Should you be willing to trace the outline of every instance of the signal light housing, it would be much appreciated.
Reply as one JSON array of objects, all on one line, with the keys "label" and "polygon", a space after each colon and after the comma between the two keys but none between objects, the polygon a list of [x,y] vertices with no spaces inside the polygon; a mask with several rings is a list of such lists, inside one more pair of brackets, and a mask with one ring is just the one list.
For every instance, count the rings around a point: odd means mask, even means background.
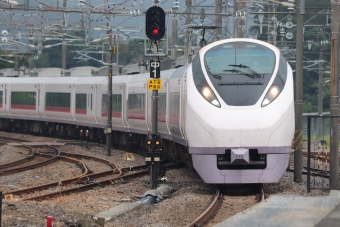
[{"label": "signal light housing", "polygon": [[146,139],[146,145],[147,145],[149,149],[156,151],[160,150],[161,148],[162,143],[161,142],[161,136],[158,134],[149,134]]},{"label": "signal light housing", "polygon": [[148,9],[146,13],[145,32],[148,38],[153,41],[157,41],[161,40],[164,36],[165,32],[165,14],[164,10],[160,7],[156,6],[153,6]]}]

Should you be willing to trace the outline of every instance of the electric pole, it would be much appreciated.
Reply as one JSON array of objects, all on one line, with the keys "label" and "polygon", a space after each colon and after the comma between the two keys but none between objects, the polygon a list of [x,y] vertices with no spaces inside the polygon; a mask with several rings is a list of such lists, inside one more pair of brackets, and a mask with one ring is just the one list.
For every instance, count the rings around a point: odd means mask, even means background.
[{"label": "electric pole", "polygon": [[215,21],[215,25],[217,28],[216,27],[215,32],[216,36],[213,38],[213,42],[221,39],[221,33],[222,21],[222,17],[223,16],[219,15],[222,11],[222,0],[215,0]]},{"label": "electric pole", "polygon": [[276,26],[277,20],[275,16],[275,11],[276,11],[274,3],[269,6],[268,7],[268,43],[272,44],[272,45],[276,46],[276,35],[277,37],[276,30]]},{"label": "electric pole", "polygon": [[[177,58],[177,54],[178,36],[178,23],[177,16],[176,14],[172,16],[172,38],[171,57],[174,60],[178,59]],[[174,12],[177,12],[178,10],[178,8],[176,7],[174,7]]]},{"label": "electric pole", "polygon": [[[330,116],[339,116],[339,22],[340,6],[340,2],[336,1],[332,1],[332,26],[331,61],[331,80],[330,109]],[[339,190],[339,117],[331,117],[330,126],[331,131],[330,134],[330,190]]]},{"label": "electric pole", "polygon": [[[319,63],[319,75],[318,94],[318,114],[319,116],[322,115],[323,111],[323,85],[324,87],[323,78],[323,52],[321,48],[320,47],[319,58],[320,62]],[[318,120],[318,137],[320,141],[322,139],[323,131],[323,118],[319,117]]]},{"label": "electric pole", "polygon": [[[300,11],[298,9],[296,15],[297,19],[296,30],[296,77],[295,100],[295,125],[294,148],[294,181],[297,183],[302,183],[302,139],[303,133],[302,118],[303,96],[303,14],[300,13],[305,10],[300,8]],[[300,7],[300,3],[305,0],[297,0],[296,5]]]},{"label": "electric pole", "polygon": [[[65,70],[66,70],[66,57],[67,47],[65,42],[66,40],[65,41],[65,36],[66,30],[63,31],[62,49],[62,69]],[[63,25],[65,29],[67,24],[66,18],[67,19],[66,15],[67,15],[65,11],[66,11],[67,4],[66,0],[64,0],[63,5],[64,14],[63,17]],[[65,76],[65,71],[64,74]]]},{"label": "electric pole", "polygon": [[[191,32],[191,28],[187,28],[186,31],[184,43],[185,43],[185,49],[184,54],[187,58],[188,57],[191,55],[191,44],[190,40]],[[188,14],[186,16],[186,25],[190,24],[191,22],[191,15],[190,17],[192,2],[191,0],[186,0],[186,2],[187,10],[186,10]],[[190,59],[189,62],[190,64]]]},{"label": "electric pole", "polygon": [[245,14],[242,18],[242,12],[245,12],[246,10],[246,3],[244,2],[239,2],[236,0],[234,0],[234,13],[238,12],[239,13],[239,17],[236,18],[236,21],[234,18],[234,38],[245,38],[245,31],[246,21]]}]

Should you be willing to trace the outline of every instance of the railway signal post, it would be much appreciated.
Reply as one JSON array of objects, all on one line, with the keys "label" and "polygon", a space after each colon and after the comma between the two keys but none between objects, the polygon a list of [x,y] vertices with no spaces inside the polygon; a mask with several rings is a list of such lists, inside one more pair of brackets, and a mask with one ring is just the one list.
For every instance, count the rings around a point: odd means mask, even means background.
[{"label": "railway signal post", "polygon": [[164,56],[164,54],[158,54],[158,47],[157,43],[162,39],[165,33],[165,12],[161,7],[157,6],[159,0],[155,0],[155,5],[149,8],[146,13],[145,31],[146,35],[150,40],[153,44],[153,53],[145,56],[151,56],[153,60],[150,61],[150,78],[148,81],[148,90],[152,90],[152,114],[151,118],[152,124],[152,128],[151,133],[147,136],[146,143],[148,147],[149,151],[146,155],[146,164],[150,166],[151,187],[154,189],[156,188],[156,170],[160,160],[161,150],[161,138],[157,131],[158,127],[158,90],[162,90],[162,81],[160,78],[160,62],[158,58],[160,56]]},{"label": "railway signal post", "polygon": [[[107,139],[107,155],[110,156],[111,156],[112,139],[112,74],[113,62],[113,58],[116,53],[117,49],[117,46],[116,35],[114,35],[114,41],[113,46],[111,45],[109,49],[111,62],[109,69],[108,76],[108,99],[107,112],[108,114],[107,127],[105,131]],[[112,34],[110,34],[110,37],[112,37]]]}]

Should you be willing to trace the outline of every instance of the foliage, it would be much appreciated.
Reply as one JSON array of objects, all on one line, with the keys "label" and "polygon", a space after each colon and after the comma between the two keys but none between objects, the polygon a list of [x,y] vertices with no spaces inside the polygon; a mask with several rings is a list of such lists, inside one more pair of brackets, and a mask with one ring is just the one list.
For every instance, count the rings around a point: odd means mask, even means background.
[{"label": "foliage", "polygon": [[[14,61],[14,58],[12,58],[4,56],[0,56],[0,58],[7,60],[9,61],[5,61],[0,59],[0,71],[1,69],[10,68],[14,68],[14,63],[7,62],[10,61]],[[0,55],[7,55],[5,54],[7,53],[2,50],[0,50]]]},{"label": "foliage", "polygon": [[[303,112],[318,112],[318,94],[319,74],[319,70],[323,72],[330,71],[330,45],[321,45],[321,41],[330,41],[331,29],[329,25],[331,22],[330,16],[326,17],[326,15],[317,15],[317,13],[325,13],[330,12],[330,0],[309,0],[305,1],[306,7],[304,17],[305,30],[304,31],[304,49],[303,59],[304,63],[303,78]],[[296,27],[289,29],[284,25],[290,20],[296,26],[296,17],[293,13],[290,17],[285,14],[276,14],[277,18],[279,22],[282,22],[283,26],[276,29],[277,35],[277,46],[282,49],[285,48],[292,49],[296,49]],[[263,25],[263,34],[259,35],[259,26],[252,26],[248,32],[258,34],[258,39],[265,41],[268,39],[268,30],[267,26],[264,26],[268,21],[266,13]],[[323,84],[323,112],[329,111],[329,92],[330,94],[329,84]],[[287,40],[285,36],[280,36],[280,28],[284,29],[285,33],[290,32],[294,35],[293,39]],[[319,63],[315,64],[311,61],[318,61],[320,57],[319,54],[322,49],[323,55],[323,59],[327,62],[323,63],[323,68],[319,68]],[[287,8],[279,4],[276,11],[283,12],[290,12]],[[289,60],[294,59],[295,55],[295,52],[289,52],[285,57]],[[323,81],[328,80],[329,78],[329,74],[323,73]],[[312,45],[311,49],[308,51],[308,41],[311,41]],[[294,71],[296,67],[295,62],[290,62],[291,65]],[[268,8],[263,8],[264,12],[268,11]],[[258,19],[257,14],[254,19]],[[311,25],[321,25],[319,26],[309,26]],[[260,24],[257,20],[254,22]],[[287,53],[285,50],[283,53]]]},{"label": "foliage", "polygon": [[137,39],[134,39],[127,42],[121,43],[119,43],[119,64],[122,65],[126,65],[135,63],[139,63],[143,61],[144,57],[144,43]]}]

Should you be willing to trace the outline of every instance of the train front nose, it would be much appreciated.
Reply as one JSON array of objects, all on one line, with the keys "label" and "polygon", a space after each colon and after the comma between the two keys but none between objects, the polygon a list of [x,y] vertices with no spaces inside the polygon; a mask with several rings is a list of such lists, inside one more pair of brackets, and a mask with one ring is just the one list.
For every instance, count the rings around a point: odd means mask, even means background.
[{"label": "train front nose", "polygon": [[[193,163],[196,170],[201,177],[206,183],[219,184],[260,183],[277,183],[281,178],[287,166],[289,160],[290,146],[285,145],[290,138],[283,139],[282,132],[286,130],[286,127],[292,125],[288,118],[283,115],[272,113],[266,114],[260,111],[242,111],[220,110],[220,114],[210,114],[210,118],[205,117],[206,111],[197,111],[193,114],[199,123],[195,129],[197,132],[200,127],[200,137],[196,134],[195,140],[202,145],[210,144],[208,146],[197,148],[191,147],[189,150],[192,156]],[[215,119],[213,121],[206,119]]]},{"label": "train front nose", "polygon": [[253,165],[249,165],[243,164],[245,160],[239,159],[237,164],[233,164],[223,160],[218,160],[218,155],[192,155],[193,164],[196,170],[204,182],[214,184],[230,184],[253,183],[277,183],[281,178],[287,167],[287,164],[289,160],[289,154],[265,154],[265,160],[263,160],[266,164],[265,168],[261,169],[256,168],[252,169],[251,166],[262,165],[260,164],[255,164],[253,160]]}]

